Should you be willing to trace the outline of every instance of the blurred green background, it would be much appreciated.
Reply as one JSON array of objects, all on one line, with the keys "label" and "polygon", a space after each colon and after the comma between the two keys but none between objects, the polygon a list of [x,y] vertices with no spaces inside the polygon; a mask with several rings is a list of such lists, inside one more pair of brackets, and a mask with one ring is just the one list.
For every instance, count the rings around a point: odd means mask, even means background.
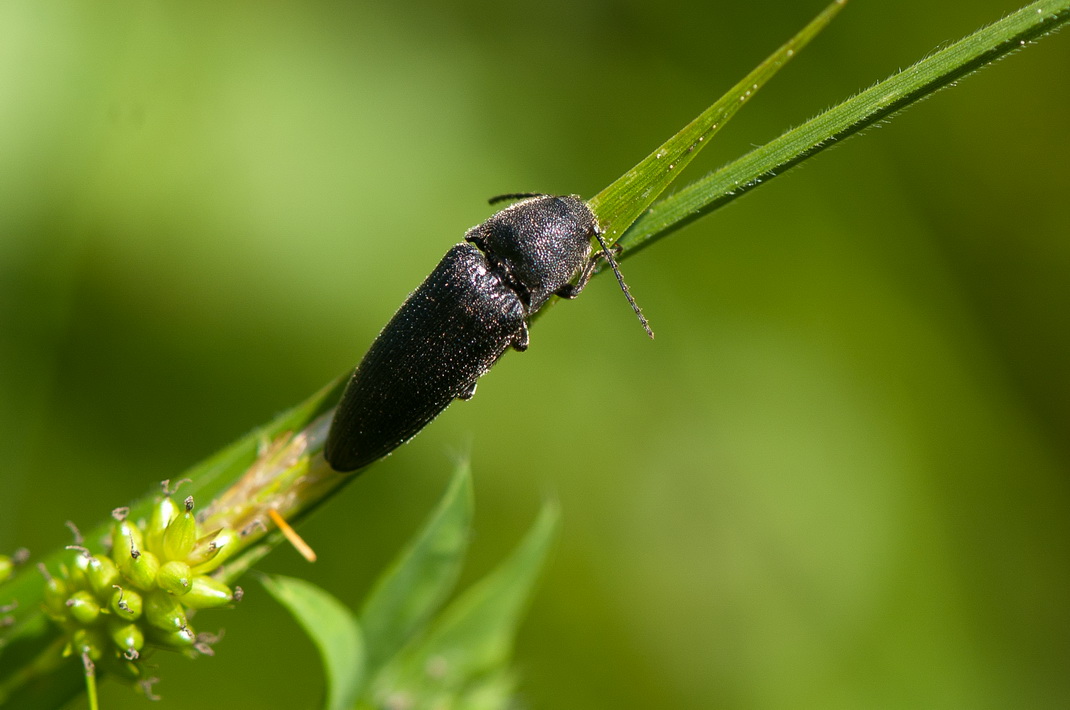
[{"label": "blurred green background", "polygon": [[[563,534],[518,643],[521,706],[534,708],[1065,707],[1070,703],[1070,173],[1070,39],[1063,33],[1007,59],[625,262],[625,274],[658,335],[649,343],[609,277],[538,321],[529,352],[509,355],[481,382],[477,398],[452,407],[412,442],[359,478],[301,528],[321,559],[311,568],[287,548],[268,558],[262,568],[308,577],[352,604],[440,496],[456,457],[471,452],[478,510],[468,581],[486,571],[512,547],[548,496],[563,505]],[[70,541],[65,519],[87,527],[352,368],[385,321],[464,230],[492,213],[484,199],[506,191],[594,194],[698,113],[821,9],[821,0],[498,3],[163,2],[6,0],[0,8],[0,550],[47,550]],[[684,175],[691,179],[1018,6],[1007,0],[856,2],[746,109]],[[159,655],[161,708],[315,707],[322,683],[313,646],[252,580],[241,606],[199,622],[228,631],[212,660]],[[143,699],[114,682],[102,691],[107,708],[146,707]]]}]

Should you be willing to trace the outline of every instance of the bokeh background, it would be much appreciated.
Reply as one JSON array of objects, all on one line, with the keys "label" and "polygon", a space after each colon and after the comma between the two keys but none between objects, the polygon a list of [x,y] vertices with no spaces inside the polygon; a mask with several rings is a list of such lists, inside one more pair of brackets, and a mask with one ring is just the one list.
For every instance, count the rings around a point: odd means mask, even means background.
[{"label": "bokeh background", "polygon": [[[368,471],[301,528],[321,556],[314,567],[279,549],[262,568],[307,577],[353,604],[438,498],[459,455],[473,458],[478,514],[466,583],[488,570],[521,536],[547,497],[563,506],[563,534],[518,641],[520,705],[532,708],[1066,707],[1070,702],[1070,146],[1070,36],[1053,36],[827,153],[626,262],[624,272],[658,335],[649,343],[609,277],[537,322],[529,352],[509,355],[484,379],[474,400],[454,405],[411,443]],[[44,551],[70,541],[65,519],[88,526],[349,370],[398,305],[466,229],[490,215],[487,196],[526,190],[593,195],[697,114],[818,11],[821,0],[500,3],[5,1],[0,7],[0,546]],[[1011,0],[856,2],[749,106],[684,174],[692,179],[1017,6]],[[217,618],[228,633],[211,660],[160,656],[162,708],[315,707],[323,684],[313,646],[252,580],[243,604]],[[118,684],[104,686],[107,708],[145,707],[145,700]]]}]

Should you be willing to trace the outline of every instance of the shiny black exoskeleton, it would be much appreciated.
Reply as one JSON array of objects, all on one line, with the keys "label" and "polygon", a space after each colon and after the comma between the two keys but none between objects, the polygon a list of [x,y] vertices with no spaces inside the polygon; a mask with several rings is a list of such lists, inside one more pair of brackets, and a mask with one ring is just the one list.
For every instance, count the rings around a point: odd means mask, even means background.
[{"label": "shiny black exoskeleton", "polygon": [[335,413],[325,446],[325,457],[333,469],[344,472],[359,469],[386,455],[417,433],[456,399],[468,399],[474,394],[478,378],[489,370],[509,346],[521,352],[528,347],[528,319],[554,295],[572,299],[582,291],[603,255],[616,267],[607,248],[592,256],[591,237],[601,240],[595,215],[579,196],[506,195],[502,198],[526,198],[499,212],[466,233],[464,242],[453,246],[424,282],[411,294],[375,340],[346,387]]}]

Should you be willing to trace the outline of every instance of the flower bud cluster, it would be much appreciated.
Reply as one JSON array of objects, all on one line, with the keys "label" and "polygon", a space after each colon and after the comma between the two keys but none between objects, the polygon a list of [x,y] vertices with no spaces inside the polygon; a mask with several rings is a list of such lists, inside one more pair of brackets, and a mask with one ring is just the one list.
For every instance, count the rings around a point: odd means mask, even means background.
[{"label": "flower bud cluster", "polygon": [[44,600],[45,612],[68,632],[67,654],[84,654],[110,672],[133,680],[142,677],[142,666],[138,662],[143,650],[149,646],[191,652],[198,650],[198,638],[188,620],[193,610],[226,606],[238,598],[229,586],[208,575],[237,550],[237,532],[224,527],[205,534],[193,515],[193,498],[187,498],[181,507],[165,494],[156,502],[147,522],[138,524],[118,513],[111,533],[111,556],[80,551],[74,562],[46,581]]}]

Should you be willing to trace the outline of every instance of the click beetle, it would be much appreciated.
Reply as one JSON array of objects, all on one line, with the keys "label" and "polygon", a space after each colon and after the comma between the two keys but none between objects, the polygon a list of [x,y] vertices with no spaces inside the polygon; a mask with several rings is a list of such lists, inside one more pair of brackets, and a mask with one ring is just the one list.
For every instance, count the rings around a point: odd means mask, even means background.
[{"label": "click beetle", "polygon": [[[631,296],[589,206],[580,197],[521,193],[498,196],[490,201],[520,199],[466,232],[465,241],[452,247],[422,284],[412,293],[380,333],[352,375],[337,406],[325,445],[325,459],[337,472],[355,471],[383,457],[411,438],[455,400],[473,397],[478,378],[487,372],[509,347],[521,352],[528,347],[528,319],[554,295],[572,299],[584,289],[600,259],[607,259],[648,335],[654,335]],[[602,250],[592,255],[591,237],[597,238]]]}]

